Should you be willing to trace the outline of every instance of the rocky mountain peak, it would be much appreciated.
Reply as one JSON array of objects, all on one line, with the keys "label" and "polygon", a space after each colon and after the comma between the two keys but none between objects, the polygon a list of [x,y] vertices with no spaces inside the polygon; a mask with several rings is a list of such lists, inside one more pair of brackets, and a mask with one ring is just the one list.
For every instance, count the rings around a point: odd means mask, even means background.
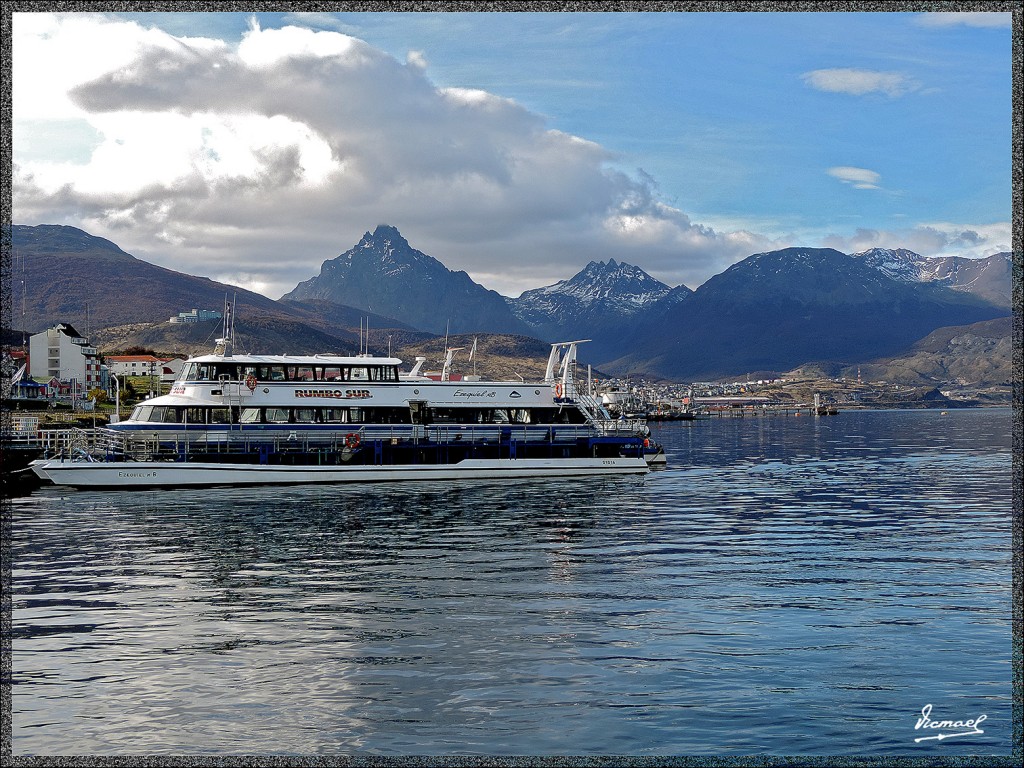
[{"label": "rocky mountain peak", "polygon": [[591,261],[586,267],[571,278],[546,287],[525,292],[518,301],[529,301],[534,297],[559,295],[571,297],[582,305],[589,305],[599,300],[611,299],[626,302],[637,309],[653,303],[668,293],[670,287],[655,279],[638,267],[623,262],[619,264],[612,258],[607,263]]},{"label": "rocky mountain peak", "polygon": [[[514,314],[541,336],[552,340],[573,337],[591,337],[606,331],[610,334],[618,334],[631,325],[635,318],[671,293],[673,289],[652,277],[638,267],[611,259],[606,262],[591,261],[573,277],[548,286],[524,292],[518,299],[509,299],[508,302]],[[601,344],[595,343],[591,351],[598,352]]]},{"label": "rocky mountain peak", "polygon": [[373,233],[365,232],[357,248],[373,248],[397,250],[411,248],[408,242],[394,226],[382,224],[377,226]]},{"label": "rocky mountain peak", "polygon": [[472,332],[487,328],[500,332],[521,333],[528,329],[516,320],[500,295],[473,282],[465,272],[453,272],[438,260],[413,248],[395,227],[381,223],[372,233],[367,231],[356,245],[336,258],[324,262],[319,275],[300,283],[283,298],[298,302],[323,300],[405,320],[409,325],[436,333],[443,333],[449,327],[455,332]]}]

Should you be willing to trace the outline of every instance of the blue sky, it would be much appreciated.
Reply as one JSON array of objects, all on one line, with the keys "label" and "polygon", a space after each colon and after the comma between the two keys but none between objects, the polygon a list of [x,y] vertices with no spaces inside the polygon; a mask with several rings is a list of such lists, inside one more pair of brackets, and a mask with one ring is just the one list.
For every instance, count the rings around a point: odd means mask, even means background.
[{"label": "blue sky", "polygon": [[[76,14],[15,22],[15,220],[19,223],[70,223],[111,239],[143,259],[281,295],[380,222],[394,224],[417,247],[507,295],[569,277],[592,259],[614,258],[636,264],[667,283],[695,286],[750,253],[793,245],[828,246],[849,252],[875,246],[906,247],[927,255],[983,255],[1009,249],[1011,188],[1011,32],[1008,14],[817,13],[461,14]],[[72,93],[67,111],[35,109],[19,81],[19,64],[60,41],[64,51],[96,46],[95,26],[111,37],[109,63],[76,79],[71,57],[63,75],[33,89],[61,88]],[[184,144],[146,175],[137,161],[118,159],[118,150],[142,141],[129,132],[138,117],[139,131],[168,130],[167,145]],[[183,67],[180,48],[189,48],[189,73],[205,72],[233,106],[222,113],[214,99],[165,84],[148,96],[168,68]],[[276,81],[286,90],[301,58],[303,86],[323,73],[328,59],[345,63],[308,96],[329,105],[303,104],[257,90]],[[300,156],[302,174],[274,176],[267,146],[274,142]],[[251,232],[238,209],[257,185],[261,201],[279,197],[279,222],[256,204]],[[98,180],[128,166],[135,177],[106,190]],[[227,172],[226,154],[247,141],[251,151]],[[233,80],[216,77],[241,59],[247,71]],[[382,136],[360,122],[388,121]],[[320,172],[312,166],[324,152],[334,159]],[[246,84],[253,106],[232,91]],[[213,210],[226,211],[226,221],[211,220]]]}]

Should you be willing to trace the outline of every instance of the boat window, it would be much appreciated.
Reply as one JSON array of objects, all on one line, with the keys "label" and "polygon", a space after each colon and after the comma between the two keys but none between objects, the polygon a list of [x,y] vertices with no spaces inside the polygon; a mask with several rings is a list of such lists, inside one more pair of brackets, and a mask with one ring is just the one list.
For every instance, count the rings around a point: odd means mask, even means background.
[{"label": "boat window", "polygon": [[326,408],[322,410],[322,421],[326,423],[348,423],[348,409],[340,408]]},{"label": "boat window", "polygon": [[350,370],[350,379],[354,381],[362,380],[363,381],[368,380],[367,367],[352,367]]},{"label": "boat window", "polygon": [[366,409],[373,412],[367,414],[367,421],[384,424],[403,424],[410,423],[410,410],[403,408],[375,408],[377,409]]},{"label": "boat window", "polygon": [[142,422],[148,422],[153,409],[151,406],[140,406],[135,409],[130,420]]},{"label": "boat window", "polygon": [[360,422],[364,421],[364,409],[360,408],[350,408],[349,411],[349,422]]},{"label": "boat window", "polygon": [[289,420],[289,411],[285,408],[267,408],[265,412],[265,421],[268,423],[287,423]]},{"label": "boat window", "polygon": [[206,422],[205,413],[205,409],[196,407],[191,407],[184,409],[186,423],[203,424]]},{"label": "boat window", "polygon": [[558,410],[549,408],[535,408],[532,413],[532,420],[536,423],[555,423],[559,421],[558,417]]},{"label": "boat window", "polygon": [[313,423],[316,421],[315,414],[315,409],[311,408],[297,408],[294,412],[294,421],[298,423]]},{"label": "boat window", "polygon": [[166,409],[165,407],[153,407],[150,415],[147,421],[154,422],[164,422],[165,420],[164,416]]},{"label": "boat window", "polygon": [[285,381],[285,370],[283,366],[271,366],[269,369],[269,374],[268,379],[272,381]]},{"label": "boat window", "polygon": [[174,407],[166,407],[163,420],[166,423],[180,423],[182,419],[182,408]]},{"label": "boat window", "polygon": [[509,418],[507,412],[499,409],[494,411],[493,416],[493,422],[502,424],[509,423]]},{"label": "boat window", "polygon": [[429,408],[430,421],[438,423],[455,423],[459,420],[456,415],[457,411],[455,409],[445,408]]},{"label": "boat window", "polygon": [[374,381],[397,381],[397,367],[393,366],[372,366],[365,369],[369,380]]},{"label": "boat window", "polygon": [[243,408],[241,414],[240,419],[241,423],[259,423],[260,419],[260,410],[257,408]]},{"label": "boat window", "polygon": [[209,424],[225,424],[230,423],[230,410],[227,408],[211,408],[209,411]]},{"label": "boat window", "polygon": [[314,369],[309,366],[297,366],[295,376],[296,380],[305,381],[314,381]]}]

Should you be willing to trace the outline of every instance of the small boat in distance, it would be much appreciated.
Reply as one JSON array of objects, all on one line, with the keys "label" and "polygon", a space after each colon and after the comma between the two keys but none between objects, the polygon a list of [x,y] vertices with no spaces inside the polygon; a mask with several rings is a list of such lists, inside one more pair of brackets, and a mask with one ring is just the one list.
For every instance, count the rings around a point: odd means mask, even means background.
[{"label": "small boat in distance", "polygon": [[664,451],[652,441],[645,420],[614,419],[576,378],[578,340],[552,344],[544,379],[534,384],[521,381],[451,381],[449,376],[432,378],[420,373],[422,359],[409,371],[401,370],[402,360],[393,357],[317,355],[234,355],[230,303],[225,311],[224,332],[213,354],[190,358],[167,394],[141,402],[126,420],[90,432],[85,448],[32,462],[32,469],[40,478],[66,486],[120,488],[315,483],[631,474],[645,474],[652,463],[664,463]]}]

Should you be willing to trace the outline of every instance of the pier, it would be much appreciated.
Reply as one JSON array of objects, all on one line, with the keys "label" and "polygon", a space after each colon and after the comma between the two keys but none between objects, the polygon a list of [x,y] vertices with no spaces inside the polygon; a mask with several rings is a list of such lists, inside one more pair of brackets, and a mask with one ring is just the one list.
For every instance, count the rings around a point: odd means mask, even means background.
[{"label": "pier", "polygon": [[690,420],[689,421],[713,418],[735,418],[769,416],[817,416],[836,415],[839,411],[835,404],[822,404],[817,395],[814,403],[799,403],[783,404],[772,402],[767,397],[746,396],[742,397],[693,397],[692,410],[680,412],[670,411],[666,412],[652,411],[647,414],[648,420],[652,422]]},{"label": "pier", "polygon": [[752,406],[742,407],[722,407],[706,409],[703,412],[703,418],[733,418],[771,416],[818,416],[835,415],[839,412],[838,408],[808,405],[768,405],[756,407]]}]

